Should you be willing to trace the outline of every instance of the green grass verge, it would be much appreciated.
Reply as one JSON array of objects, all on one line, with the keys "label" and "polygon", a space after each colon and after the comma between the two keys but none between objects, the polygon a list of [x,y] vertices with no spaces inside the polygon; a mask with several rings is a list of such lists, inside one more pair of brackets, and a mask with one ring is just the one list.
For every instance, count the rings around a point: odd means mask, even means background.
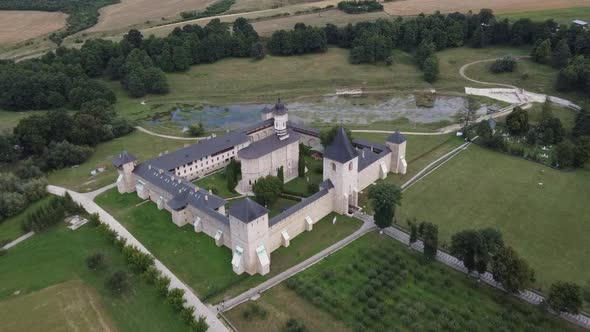
[{"label": "green grass verge", "polygon": [[[126,266],[122,255],[116,247],[106,241],[96,228],[86,225],[75,231],[68,230],[63,224],[44,233],[38,234],[9,250],[6,255],[0,257],[0,301],[9,301],[60,283],[81,279],[85,285],[96,290],[101,303],[119,331],[176,331],[187,330],[186,325],[158,295],[153,286],[147,286],[139,276],[133,276]],[[117,269],[129,272],[131,288],[129,292],[121,297],[112,295],[104,285],[106,279]],[[105,255],[106,268],[97,272],[90,271],[86,266],[85,260],[88,255],[99,251]],[[14,317],[3,315],[0,319],[0,327],[14,323]],[[26,308],[28,315],[33,308]],[[46,317],[49,321],[53,317]],[[19,291],[19,295],[14,294]]]},{"label": "green grass verge", "polygon": [[[401,330],[424,331],[450,330],[463,331],[534,330],[553,331],[576,330],[576,328],[504,293],[500,292],[435,262],[426,263],[419,255],[389,237],[373,232],[360,238],[348,246],[310,268],[303,271],[284,283],[291,289],[274,288],[263,294],[256,303],[270,314],[265,320],[258,318],[245,319],[243,312],[251,303],[244,304],[228,312],[227,316],[240,331],[277,331],[284,325],[288,318],[294,318],[303,322],[309,330],[331,330],[339,324],[345,324],[351,328],[372,331],[392,331]],[[288,305],[277,303],[280,298],[289,298]],[[318,316],[317,311],[330,314]]]},{"label": "green grass verge", "polygon": [[331,225],[332,215],[328,216],[315,225],[313,232],[305,232],[291,241],[290,247],[278,249],[271,254],[271,272],[265,276],[236,275],[231,269],[231,249],[224,247],[217,247],[213,239],[202,233],[195,233],[190,225],[180,228],[172,223],[170,213],[164,210],[158,210],[155,204],[151,202],[142,203],[135,193],[127,194],[118,194],[115,188],[97,197],[96,202],[115,217],[120,222],[159,259],[194,290],[198,293],[200,298],[210,302],[216,302],[224,298],[234,296],[300,262],[353,232],[360,226],[360,221],[342,216],[337,217],[341,222]]},{"label": "green grass verge", "polygon": [[[80,192],[87,192],[97,189],[114,182],[117,177],[117,171],[112,165],[111,161],[117,154],[124,150],[134,155],[141,161],[154,157],[161,153],[178,149],[192,142],[162,138],[136,131],[127,135],[98,145],[90,159],[77,167],[72,167],[56,171],[48,175],[48,179],[49,183],[60,186]],[[106,171],[95,176],[90,175],[90,171],[99,167],[106,167]]]},{"label": "green grass verge", "polygon": [[310,183],[318,185],[323,181],[323,160],[316,160],[309,156],[305,156],[305,164],[308,170],[304,177],[298,177],[290,181],[284,185],[284,190],[290,193],[298,193],[299,196],[304,197],[310,196],[314,192],[309,192],[308,187]]},{"label": "green grass verge", "polygon": [[23,229],[22,231],[21,225],[31,211],[35,211],[35,210],[48,202],[50,198],[50,194],[40,200],[29,205],[24,211],[17,215],[6,219],[0,222],[0,243],[14,240],[23,234]]},{"label": "green grass verge", "polygon": [[590,247],[586,245],[590,230],[590,206],[586,203],[590,202],[590,172],[583,170],[572,172],[562,172],[528,161],[494,152],[473,145],[406,191],[398,214],[404,222],[406,218],[414,217],[432,222],[439,225],[440,243],[449,243],[452,234],[463,229],[485,227],[494,227],[502,232],[507,243],[515,248],[536,270],[537,286],[546,291],[551,282],[563,280],[585,284],[590,274],[590,265],[586,263],[590,253]]},{"label": "green grass verge", "polygon": [[515,21],[522,18],[528,18],[534,21],[545,21],[551,19],[561,24],[570,25],[573,20],[578,19],[590,21],[590,6],[586,7],[578,7],[558,9],[553,9],[536,11],[532,11],[509,13],[495,14],[501,18],[507,18],[512,21]]}]

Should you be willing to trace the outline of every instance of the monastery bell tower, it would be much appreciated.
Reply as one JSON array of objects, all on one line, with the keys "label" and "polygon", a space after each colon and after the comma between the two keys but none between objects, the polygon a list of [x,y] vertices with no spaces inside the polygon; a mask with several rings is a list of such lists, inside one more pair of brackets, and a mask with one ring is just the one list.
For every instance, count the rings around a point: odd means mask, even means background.
[{"label": "monastery bell tower", "polygon": [[287,129],[288,115],[287,109],[283,102],[279,99],[273,108],[272,108],[274,120],[274,130],[281,140],[285,139],[289,137]]},{"label": "monastery bell tower", "polygon": [[335,191],[334,211],[341,214],[347,214],[350,206],[358,206],[358,155],[344,129],[339,127],[331,143],[325,149],[323,164],[323,180],[329,180],[333,183]]}]

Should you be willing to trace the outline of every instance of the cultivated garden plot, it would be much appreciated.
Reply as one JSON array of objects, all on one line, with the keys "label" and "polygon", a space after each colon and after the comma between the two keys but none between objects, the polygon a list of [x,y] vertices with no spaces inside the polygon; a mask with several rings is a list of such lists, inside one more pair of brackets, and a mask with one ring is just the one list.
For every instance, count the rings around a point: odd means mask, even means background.
[{"label": "cultivated garden plot", "polygon": [[[340,322],[355,331],[393,331],[410,329],[416,331],[435,331],[439,330],[460,331],[538,330],[553,331],[576,330],[576,328],[516,299],[488,287],[474,279],[459,274],[435,262],[429,262],[387,236],[373,231],[316,265],[285,281],[283,288],[271,289],[255,302],[248,302],[228,312],[227,316],[240,330],[247,331],[269,331],[278,326],[284,326],[289,319],[294,319],[311,329],[318,326],[316,310],[328,313],[330,318],[322,325],[335,327]],[[282,308],[275,302],[285,291],[298,298],[287,308]],[[251,306],[259,306],[255,311]]]}]

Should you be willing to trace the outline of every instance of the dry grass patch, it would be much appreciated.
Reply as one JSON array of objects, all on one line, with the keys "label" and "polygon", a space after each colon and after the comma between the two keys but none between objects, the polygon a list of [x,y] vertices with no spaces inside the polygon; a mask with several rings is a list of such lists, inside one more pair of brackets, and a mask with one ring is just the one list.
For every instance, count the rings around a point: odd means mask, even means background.
[{"label": "dry grass patch", "polygon": [[7,43],[14,43],[45,35],[65,27],[67,15],[60,12],[23,11],[0,11],[0,44]]},{"label": "dry grass patch", "polygon": [[107,31],[121,29],[144,23],[148,20],[160,20],[164,17],[177,17],[181,11],[200,10],[204,9],[209,5],[215,2],[215,0],[168,0],[164,2],[149,0],[122,0],[120,3],[101,8],[99,21],[96,25],[86,30],[86,32]]},{"label": "dry grass patch", "polygon": [[517,1],[511,0],[496,0],[492,1],[486,0],[474,0],[470,1],[458,0],[447,0],[443,1],[437,0],[406,0],[404,1],[396,1],[388,3],[384,3],[384,9],[388,14],[397,15],[417,15],[421,13],[433,13],[437,11],[444,13],[459,11],[460,12],[466,12],[469,10],[478,11],[482,8],[491,8],[496,13],[504,13],[566,8],[581,6],[589,6],[588,0],[521,0]]},{"label": "dry grass patch", "polygon": [[95,290],[87,286],[80,280],[74,280],[43,289],[39,291],[22,296],[13,298],[0,302],[0,311],[5,319],[0,319],[0,331],[56,331],[60,330],[83,331],[115,331],[114,327],[110,317],[106,312]]}]

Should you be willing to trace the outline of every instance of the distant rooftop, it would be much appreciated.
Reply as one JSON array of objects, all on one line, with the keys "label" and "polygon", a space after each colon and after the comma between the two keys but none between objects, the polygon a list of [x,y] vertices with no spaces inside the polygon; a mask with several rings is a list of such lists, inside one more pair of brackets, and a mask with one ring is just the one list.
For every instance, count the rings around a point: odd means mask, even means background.
[{"label": "distant rooftop", "polygon": [[119,167],[123,165],[134,161],[138,159],[133,155],[125,151],[123,151],[113,159],[112,162],[115,167]]},{"label": "distant rooftop", "polygon": [[586,26],[590,25],[589,24],[589,23],[585,21],[581,20],[575,20],[571,22],[575,24],[577,25]]},{"label": "distant rooftop", "polygon": [[285,139],[281,140],[277,135],[272,134],[265,138],[255,142],[251,143],[249,146],[238,151],[238,157],[246,159],[254,159],[268,154],[278,149],[286,146],[290,144],[299,140],[300,135],[296,133],[289,129],[288,131],[289,137]]},{"label": "distant rooftop", "polygon": [[407,141],[406,137],[398,131],[396,131],[390,135],[386,140],[388,142],[396,144],[400,144]]},{"label": "distant rooftop", "polygon": [[244,199],[239,201],[232,205],[229,210],[229,215],[234,217],[243,222],[248,223],[268,213],[268,211],[266,208],[254,201],[249,198]]}]

